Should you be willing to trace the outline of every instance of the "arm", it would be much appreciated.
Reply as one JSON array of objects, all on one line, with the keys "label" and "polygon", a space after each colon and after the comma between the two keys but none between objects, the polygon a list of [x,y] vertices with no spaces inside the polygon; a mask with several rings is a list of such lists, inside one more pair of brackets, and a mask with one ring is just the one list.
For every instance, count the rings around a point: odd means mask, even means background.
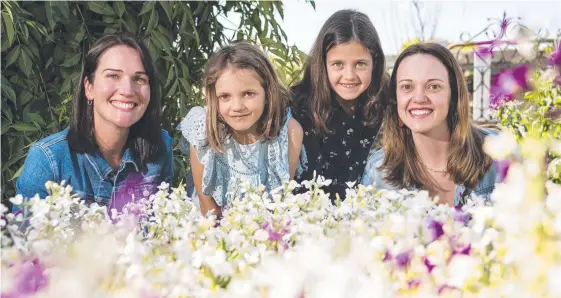
[{"label": "arm", "polygon": [[163,130],[162,134],[163,134],[164,143],[165,147],[165,153],[166,155],[164,161],[165,162],[164,166],[162,170],[161,176],[163,179],[162,181],[167,183],[170,184],[173,182],[174,168],[174,164],[173,149],[172,140],[168,133]]},{"label": "arm", "polygon": [[199,198],[200,204],[200,208],[203,215],[205,215],[210,211],[219,218],[221,217],[221,209],[212,197],[205,195],[202,190],[202,181],[204,170],[204,164],[200,163],[198,158],[196,149],[190,144],[190,161],[193,179],[194,185]]},{"label": "arm", "polygon": [[55,181],[55,176],[51,165],[51,161],[43,150],[43,149],[37,146],[31,146],[23,166],[23,169],[16,183],[16,194],[20,194],[25,198],[30,198],[38,194],[43,200],[48,194],[45,185],[47,181],[61,182],[59,181]]},{"label": "arm", "polygon": [[303,130],[301,126],[293,117],[288,120],[288,151],[289,169],[290,179],[294,178],[295,174],[298,164],[302,147],[303,137]]}]

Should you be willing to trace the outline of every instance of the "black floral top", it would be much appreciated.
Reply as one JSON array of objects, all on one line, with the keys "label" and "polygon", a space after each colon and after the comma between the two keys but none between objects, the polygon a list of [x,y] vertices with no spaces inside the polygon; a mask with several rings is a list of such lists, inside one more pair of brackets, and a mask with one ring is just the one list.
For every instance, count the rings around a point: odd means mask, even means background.
[{"label": "black floral top", "polygon": [[312,179],[315,171],[317,176],[322,176],[333,181],[324,191],[330,192],[332,201],[336,198],[335,194],[339,193],[340,199],[345,200],[345,191],[348,187],[346,182],[353,182],[360,183],[369,153],[374,143],[380,126],[367,127],[363,125],[363,107],[367,98],[359,98],[353,116],[348,115],[332,95],[332,115],[326,123],[327,127],[332,132],[327,134],[316,133],[310,111],[309,102],[297,102],[293,103],[294,118],[301,124],[304,132],[303,143],[308,159],[308,167],[295,179],[299,182]]}]

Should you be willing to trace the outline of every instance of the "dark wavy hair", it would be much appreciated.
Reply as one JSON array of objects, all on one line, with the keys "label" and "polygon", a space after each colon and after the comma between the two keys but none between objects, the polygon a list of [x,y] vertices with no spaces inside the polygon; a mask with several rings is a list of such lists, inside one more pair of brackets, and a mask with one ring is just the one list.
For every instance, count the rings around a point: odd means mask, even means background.
[{"label": "dark wavy hair", "polygon": [[76,86],[72,101],[72,113],[70,126],[67,139],[72,152],[95,154],[99,149],[95,136],[94,117],[94,110],[93,105],[88,105],[85,90],[84,79],[87,78],[90,83],[94,83],[95,75],[101,56],[109,49],[115,46],[124,45],[136,50],[139,54],[149,80],[150,90],[150,99],[146,110],[141,119],[131,126],[126,146],[130,148],[134,159],[143,167],[148,163],[155,161],[163,149],[164,145],[161,133],[161,123],[160,82],[150,54],[145,45],[134,36],[128,33],[121,33],[102,36],[92,45],[85,57],[81,74]]},{"label": "dark wavy hair", "polygon": [[378,97],[379,92],[384,89],[387,78],[385,71],[385,57],[378,34],[368,16],[355,10],[341,10],[330,16],[321,29],[304,66],[303,80],[292,88],[293,98],[293,108],[297,111],[303,109],[307,111],[312,120],[317,131],[324,133],[329,133],[329,129],[326,124],[331,115],[332,107],[331,89],[326,68],[326,56],[328,51],[335,46],[353,41],[358,41],[366,48],[371,55],[373,60],[372,78],[371,83],[364,95],[367,101],[365,105],[363,122],[369,126],[381,123],[383,106]]}]

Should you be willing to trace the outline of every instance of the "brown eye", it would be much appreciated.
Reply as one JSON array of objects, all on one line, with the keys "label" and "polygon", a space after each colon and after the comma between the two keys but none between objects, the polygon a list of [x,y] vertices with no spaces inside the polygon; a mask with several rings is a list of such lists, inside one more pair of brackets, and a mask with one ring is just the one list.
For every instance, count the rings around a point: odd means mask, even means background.
[{"label": "brown eye", "polygon": [[436,91],[441,89],[442,87],[440,85],[436,84],[431,84],[427,86],[427,89],[432,91]]},{"label": "brown eye", "polygon": [[148,80],[146,78],[142,77],[136,77],[134,81],[138,84],[143,85],[147,84],[148,82]]},{"label": "brown eye", "polygon": [[412,88],[413,87],[409,84],[404,84],[400,86],[400,89],[404,91],[410,91]]}]

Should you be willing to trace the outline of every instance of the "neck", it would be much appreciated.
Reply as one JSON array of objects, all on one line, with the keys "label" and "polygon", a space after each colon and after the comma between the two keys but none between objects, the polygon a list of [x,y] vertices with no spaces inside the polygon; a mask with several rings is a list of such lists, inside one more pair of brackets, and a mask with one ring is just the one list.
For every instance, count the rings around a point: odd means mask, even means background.
[{"label": "neck", "polygon": [[421,162],[427,167],[433,170],[439,171],[447,169],[448,151],[450,136],[450,134],[446,128],[446,132],[422,134],[413,132],[412,135],[416,150]]},{"label": "neck", "polygon": [[352,116],[355,114],[355,110],[357,99],[351,100],[347,100],[340,98],[337,94],[335,97],[340,106],[342,107],[346,114]]},{"label": "neck", "polygon": [[[129,128],[123,128],[114,126],[110,127],[103,125],[95,125],[95,137],[100,151],[105,160],[106,160],[113,169],[118,169],[122,161],[122,157],[124,150],[128,137],[129,132]],[[95,124],[95,117],[94,122]]]},{"label": "neck", "polygon": [[254,132],[246,132],[234,131],[232,130],[231,134],[235,141],[240,144],[252,144],[258,141],[261,138]]}]

